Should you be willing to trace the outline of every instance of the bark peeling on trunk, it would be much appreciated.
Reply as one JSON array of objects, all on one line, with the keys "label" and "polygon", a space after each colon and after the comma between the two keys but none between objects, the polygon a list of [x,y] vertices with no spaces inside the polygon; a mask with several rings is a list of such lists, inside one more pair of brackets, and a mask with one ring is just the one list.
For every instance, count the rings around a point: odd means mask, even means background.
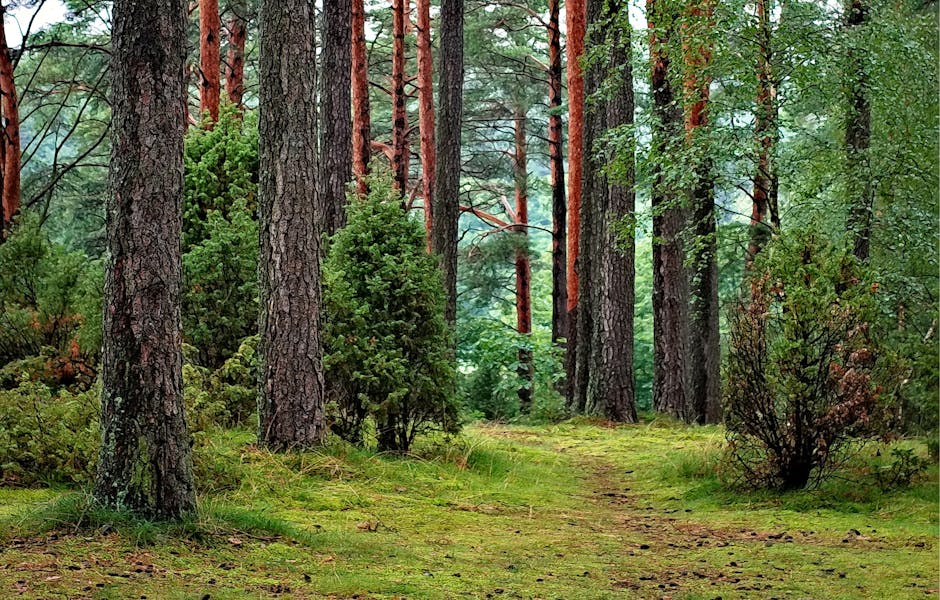
[{"label": "bark peeling on trunk", "polygon": [[221,25],[220,21],[218,0],[199,0],[200,58],[200,110],[202,114],[208,113],[210,118],[210,126],[218,120],[221,89],[220,34]]},{"label": "bark peeling on trunk", "polygon": [[14,67],[3,24],[5,8],[0,5],[0,108],[4,122],[3,129],[3,140],[0,140],[0,177],[2,184],[0,191],[0,241],[3,240],[14,217],[19,211],[21,199],[20,178],[21,159],[19,109],[17,92],[15,84]]},{"label": "bark peeling on trunk", "polygon": [[231,14],[227,23],[228,39],[228,45],[226,59],[226,68],[225,87],[229,101],[241,110],[243,106],[244,85],[245,52],[246,46],[248,22],[248,8],[246,0],[236,0],[230,3]]},{"label": "bark peeling on trunk", "polygon": [[427,235],[428,251],[432,248],[434,175],[436,166],[434,131],[435,123],[433,88],[433,62],[431,42],[430,0],[417,0],[417,42],[419,111],[420,151],[422,171],[422,191],[424,207],[425,225]]},{"label": "bark peeling on trunk", "polygon": [[321,297],[320,248],[321,224],[316,221],[321,212],[316,204],[316,90],[314,30],[314,3],[310,0],[261,0],[259,140],[260,146],[259,217],[260,242],[261,338],[259,351],[262,361],[259,405],[260,425],[259,442],[278,451],[297,446],[306,447],[320,444],[324,438],[324,390],[320,322]]},{"label": "bark peeling on trunk", "polygon": [[112,111],[111,192],[107,206],[107,235],[109,256],[106,269],[103,318],[101,448],[94,492],[97,501],[109,507],[129,510],[154,518],[179,518],[196,508],[190,446],[183,406],[180,298],[183,164],[183,139],[186,112],[184,83],[186,8],[184,0],[115,0],[113,10],[111,107]]}]

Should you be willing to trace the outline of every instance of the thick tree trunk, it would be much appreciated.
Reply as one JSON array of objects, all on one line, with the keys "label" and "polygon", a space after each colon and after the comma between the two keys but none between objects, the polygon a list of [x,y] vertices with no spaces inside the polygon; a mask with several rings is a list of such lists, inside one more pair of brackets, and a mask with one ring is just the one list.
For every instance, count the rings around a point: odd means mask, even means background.
[{"label": "thick tree trunk", "polygon": [[568,334],[567,278],[566,273],[567,266],[566,229],[567,220],[566,209],[565,176],[563,140],[563,122],[561,113],[562,99],[562,58],[560,24],[560,0],[549,0],[549,17],[548,32],[549,54],[549,130],[548,135],[550,180],[552,207],[552,341],[558,345]]},{"label": "thick tree trunk", "polygon": [[[681,236],[687,225],[686,209],[674,181],[669,180],[660,160],[656,163],[651,200],[653,215],[653,286],[654,354],[653,403],[654,409],[684,420],[688,414],[688,382],[689,298],[687,276],[684,266],[684,253]],[[672,85],[669,78],[670,60],[668,49],[677,17],[666,0],[647,0],[647,15],[650,34],[651,86],[653,97],[653,150],[660,158],[673,154],[682,139],[682,111],[676,106]]]},{"label": "thick tree trunk", "polygon": [[260,322],[262,370],[259,406],[260,423],[259,442],[274,450],[320,444],[324,437],[324,391],[320,323],[321,298],[319,209],[316,205],[316,140],[314,8],[313,0],[262,0],[260,11],[260,114],[259,123],[260,157],[259,201],[261,318]]},{"label": "thick tree trunk", "polygon": [[318,203],[324,212],[319,219],[325,234],[332,235],[346,223],[346,186],[351,181],[352,149],[351,79],[352,0],[329,0],[324,3],[322,22],[322,58],[320,78],[320,113],[323,119],[320,128],[320,145],[318,191]]},{"label": "thick tree trunk", "polygon": [[109,255],[106,269],[103,319],[101,449],[94,491],[96,501],[113,508],[126,509],[156,518],[178,518],[196,508],[189,436],[184,415],[181,340],[181,255],[183,163],[183,137],[186,118],[184,76],[187,11],[184,0],[115,0],[113,7],[111,108],[112,112],[111,189],[107,210],[107,232]]},{"label": "thick tree trunk", "polygon": [[21,161],[19,110],[12,57],[7,41],[3,21],[5,9],[0,5],[0,108],[3,120],[3,139],[0,146],[2,186],[0,193],[2,208],[0,212],[0,240],[3,240],[14,216],[19,212],[21,197],[20,175]]},{"label": "thick tree trunk", "polygon": [[[513,166],[515,198],[516,225],[513,229],[519,237],[515,253],[517,332],[521,336],[531,336],[532,328],[531,284],[531,270],[528,246],[528,185],[527,162],[526,113],[522,107],[517,106],[514,115],[514,135],[515,145]],[[518,373],[523,383],[518,392],[521,413],[526,414],[531,409],[534,373],[533,353],[527,338],[518,351]]]},{"label": "thick tree trunk", "polygon": [[418,80],[420,147],[422,170],[422,187],[426,229],[428,238],[428,249],[432,248],[431,238],[433,227],[433,201],[435,166],[434,115],[433,80],[433,62],[431,44],[430,0],[417,0],[417,46]]},{"label": "thick tree trunk", "polygon": [[406,18],[405,0],[393,0],[392,4],[393,18],[393,44],[391,81],[392,87],[392,159],[391,164],[395,185],[401,195],[406,196],[408,189],[408,161],[409,157],[408,140],[408,122],[406,104],[407,100],[404,87],[406,62],[405,50]]},{"label": "thick tree trunk", "polygon": [[200,88],[200,110],[202,114],[208,113],[212,124],[218,120],[221,88],[220,35],[220,27],[219,4],[218,0],[199,0],[200,58],[201,83]]},{"label": "thick tree trunk", "polygon": [[757,167],[753,183],[752,200],[752,212],[750,222],[749,241],[745,265],[749,271],[756,256],[763,248],[773,232],[780,228],[779,212],[777,207],[778,181],[775,166],[776,143],[779,136],[777,121],[778,114],[775,83],[773,79],[772,62],[772,32],[770,22],[769,0],[757,0],[758,40],[758,52],[757,69],[758,85],[755,110],[755,134],[757,150]]},{"label": "thick tree trunk", "polygon": [[690,167],[695,177],[689,193],[694,240],[691,256],[690,291],[691,303],[690,326],[690,358],[689,419],[700,424],[720,422],[721,413],[720,392],[720,355],[717,244],[713,163],[708,142],[708,117],[711,77],[709,72],[712,54],[710,36],[714,21],[712,0],[698,0],[688,7],[684,28],[689,39],[683,44],[684,60],[685,132],[693,163]]},{"label": "thick tree trunk", "polygon": [[236,0],[230,3],[231,14],[227,23],[228,39],[225,85],[227,95],[231,103],[241,110],[243,107],[244,87],[245,51],[246,47],[248,22],[248,11],[247,0]]},{"label": "thick tree trunk", "polygon": [[566,0],[566,47],[569,114],[569,130],[567,220],[567,267],[566,272],[568,323],[567,350],[565,359],[567,376],[567,403],[570,411],[577,412],[584,409],[576,401],[577,385],[575,378],[577,359],[577,348],[579,285],[577,268],[581,228],[580,222],[581,202],[583,130],[584,90],[580,62],[584,49],[586,11],[585,0]]},{"label": "thick tree trunk", "polygon": [[440,27],[440,59],[438,107],[436,137],[435,209],[433,213],[434,221],[432,232],[433,250],[440,256],[447,295],[445,317],[452,326],[456,323],[456,287],[460,176],[461,172],[461,131],[463,106],[464,54],[463,42],[464,0],[442,0]]},{"label": "thick tree trunk", "polygon": [[[848,107],[846,120],[845,143],[847,163],[847,186],[849,209],[847,229],[853,235],[854,245],[853,253],[860,261],[868,261],[871,243],[874,197],[868,156],[871,142],[871,106],[866,89],[868,85],[861,45],[858,40],[851,40],[848,62]],[[863,0],[848,0],[846,8],[846,23],[848,36],[859,36],[867,20],[868,8]]]},{"label": "thick tree trunk", "polygon": [[352,169],[357,181],[357,192],[364,195],[367,191],[365,178],[368,174],[371,155],[371,122],[368,75],[368,60],[365,35],[365,19],[364,0],[352,0],[352,67],[352,78],[353,136]]},{"label": "thick tree trunk", "polygon": [[[596,170],[603,165],[585,166],[585,176],[590,170],[598,181],[595,195],[602,204],[597,206],[594,230],[597,245],[595,319],[591,347],[592,355],[587,410],[615,422],[637,422],[633,361],[635,286],[635,241],[633,236],[635,216],[635,198],[634,193],[635,169],[633,153],[621,151],[618,156],[609,151],[603,155],[623,169],[617,170],[622,176],[615,181],[606,181]],[[606,101],[606,114],[598,114],[596,120],[606,119],[606,126],[590,133],[595,127],[585,128],[585,141],[607,130],[632,125],[634,108],[631,59],[631,31],[625,2],[612,2],[606,6],[601,34],[610,51],[606,74],[615,85]],[[590,202],[583,195],[582,205]]]}]

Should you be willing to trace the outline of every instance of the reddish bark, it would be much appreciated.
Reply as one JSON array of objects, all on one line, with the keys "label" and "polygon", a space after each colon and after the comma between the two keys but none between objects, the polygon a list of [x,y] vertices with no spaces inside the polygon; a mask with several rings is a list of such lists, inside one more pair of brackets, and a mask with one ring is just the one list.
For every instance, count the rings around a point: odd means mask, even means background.
[{"label": "reddish bark", "polygon": [[393,0],[392,6],[393,14],[393,48],[391,81],[392,85],[392,168],[395,185],[401,195],[406,194],[408,185],[408,127],[406,105],[406,99],[404,87],[406,62],[405,53],[406,13],[405,0]]},{"label": "reddish bark", "polygon": [[227,23],[228,39],[225,86],[228,98],[235,106],[241,109],[243,104],[244,85],[245,52],[247,36],[247,8],[244,1],[232,2],[232,13]]},{"label": "reddish bark", "polygon": [[750,222],[750,236],[746,259],[746,268],[750,268],[755,257],[764,246],[772,231],[780,227],[780,223],[777,202],[778,181],[774,161],[776,142],[778,136],[776,90],[773,78],[771,59],[772,48],[769,10],[767,4],[768,0],[757,0],[758,38],[759,44],[757,66],[758,85],[755,116],[755,134],[758,151],[757,170],[754,177],[752,197],[752,212]]},{"label": "reddish bark", "polygon": [[360,194],[365,194],[367,190],[365,178],[369,171],[369,163],[371,156],[371,123],[368,81],[368,61],[366,47],[364,23],[365,19],[364,0],[352,0],[352,87],[353,125],[353,172],[357,180],[357,189]]},{"label": "reddish bark", "polygon": [[0,107],[4,121],[2,145],[0,147],[2,154],[2,207],[0,223],[0,239],[16,214],[19,210],[21,198],[20,193],[20,132],[18,102],[11,55],[5,34],[5,29],[2,25],[5,9],[0,5],[0,97]]},{"label": "reddish bark", "polygon": [[200,113],[208,112],[212,123],[218,121],[221,88],[220,38],[220,28],[219,5],[218,0],[199,0],[200,21],[200,67],[201,75],[200,98]]},{"label": "reddish bark", "polygon": [[[528,205],[527,182],[527,144],[525,131],[526,121],[525,111],[521,107],[517,107],[514,116],[514,130],[515,148],[513,165],[515,196],[515,225],[513,229],[519,237],[515,253],[517,332],[521,335],[528,336],[532,331],[531,285],[531,267],[527,244]],[[518,349],[519,376],[524,383],[518,390],[521,411],[526,414],[531,406],[532,396],[532,382],[534,374],[533,355],[527,342]]]},{"label": "reddish bark", "polygon": [[567,305],[569,314],[576,308],[578,300],[578,279],[575,267],[578,255],[579,242],[581,191],[584,94],[583,89],[583,76],[580,63],[584,50],[584,41],[586,30],[586,7],[585,0],[567,0],[566,9],[566,19],[567,41],[566,47],[569,112],[568,193],[567,220],[568,229],[567,244]]},{"label": "reddish bark", "polygon": [[548,42],[549,46],[549,130],[548,135],[550,179],[552,202],[552,339],[556,344],[568,334],[566,259],[567,255],[566,240],[567,235],[566,228],[567,223],[563,142],[563,123],[560,108],[562,104],[562,58],[559,20],[560,0],[549,0]]},{"label": "reddish bark", "polygon": [[436,160],[435,156],[433,78],[433,63],[431,45],[431,37],[430,0],[417,0],[417,46],[420,148],[422,168],[422,187],[428,250],[431,251],[431,245],[434,178]]}]

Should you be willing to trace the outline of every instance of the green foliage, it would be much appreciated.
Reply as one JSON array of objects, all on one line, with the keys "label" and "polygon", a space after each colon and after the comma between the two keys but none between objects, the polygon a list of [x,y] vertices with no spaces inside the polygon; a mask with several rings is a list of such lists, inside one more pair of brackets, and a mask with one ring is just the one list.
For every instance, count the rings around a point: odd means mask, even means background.
[{"label": "green foliage", "polygon": [[100,264],[90,261],[80,253],[68,252],[61,246],[48,241],[40,230],[35,220],[26,214],[11,235],[0,247],[0,366],[16,360],[43,355],[53,360],[62,357],[60,362],[77,363],[61,373],[49,372],[51,380],[61,375],[62,383],[74,383],[78,364],[93,363],[101,349],[101,290],[103,277]]},{"label": "green foliage", "polygon": [[247,426],[257,409],[257,380],[259,372],[259,359],[256,353],[259,336],[251,336],[242,341],[236,352],[217,369],[213,370],[190,363],[185,364],[183,368],[185,402],[190,430],[194,432],[207,431],[217,427],[230,427]]},{"label": "green foliage", "polygon": [[0,390],[0,482],[7,484],[30,485],[41,483],[87,483],[93,475],[98,451],[98,422],[99,390],[95,387],[81,393],[73,393],[63,389],[56,392],[42,383],[25,381],[12,390]]},{"label": "green foliage", "polygon": [[214,368],[219,366],[237,351],[241,340],[256,332],[259,307],[257,277],[258,251],[258,226],[249,213],[244,199],[235,200],[226,218],[222,211],[210,210],[205,225],[206,238],[196,244],[183,256],[184,284],[182,301],[185,339],[197,349],[199,363]]},{"label": "green foliage", "polygon": [[893,460],[889,464],[881,466],[874,471],[874,478],[879,488],[883,491],[909,487],[926,472],[929,462],[917,455],[913,448],[892,448],[890,454]]},{"label": "green foliage", "polygon": [[453,339],[444,319],[444,294],[437,258],[427,254],[424,228],[404,212],[387,179],[373,178],[369,197],[348,204],[348,223],[333,239],[324,266],[324,361],[333,429],[342,437],[360,443],[363,423],[370,416],[375,422],[380,449],[407,452],[417,434],[434,429],[453,431],[457,428],[457,403],[455,399],[451,344]]},{"label": "green foliage", "polygon": [[870,323],[875,313],[875,286],[866,280],[866,272],[847,251],[824,242],[817,234],[805,233],[782,237],[762,252],[739,301],[732,307],[728,354],[725,364],[724,405],[732,456],[746,484],[794,490],[805,486],[813,475],[819,480],[833,467],[851,437],[867,433],[879,391],[871,375],[880,356],[878,345],[870,336]]}]

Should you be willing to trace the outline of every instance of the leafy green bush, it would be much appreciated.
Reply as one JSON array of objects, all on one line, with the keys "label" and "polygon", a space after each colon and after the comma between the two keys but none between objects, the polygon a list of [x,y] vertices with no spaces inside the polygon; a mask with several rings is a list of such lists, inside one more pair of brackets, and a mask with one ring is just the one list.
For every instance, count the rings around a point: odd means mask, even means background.
[{"label": "leafy green bush", "polygon": [[324,267],[324,363],[327,383],[329,410],[333,430],[344,439],[360,444],[363,424],[368,417],[375,421],[379,448],[386,451],[407,452],[417,434],[433,430],[456,431],[458,409],[455,395],[450,331],[444,319],[444,291],[437,258],[427,253],[424,228],[404,211],[387,178],[373,178],[368,198],[348,204],[348,224],[333,237]]},{"label": "leafy green bush", "polygon": [[751,485],[783,489],[803,489],[815,474],[817,481],[827,473],[853,436],[867,434],[879,391],[871,376],[880,357],[878,348],[869,334],[869,324],[874,314],[876,286],[866,281],[865,271],[850,253],[820,241],[819,237],[804,233],[781,237],[761,253],[742,294],[729,313],[730,328],[724,378],[724,404],[731,454],[745,481]]},{"label": "leafy green bush", "polygon": [[99,439],[98,424],[99,391],[96,387],[80,393],[72,393],[64,389],[54,393],[47,385],[36,382],[23,382],[12,390],[0,390],[0,483],[30,485],[38,483],[85,483],[92,478],[97,457]]}]

